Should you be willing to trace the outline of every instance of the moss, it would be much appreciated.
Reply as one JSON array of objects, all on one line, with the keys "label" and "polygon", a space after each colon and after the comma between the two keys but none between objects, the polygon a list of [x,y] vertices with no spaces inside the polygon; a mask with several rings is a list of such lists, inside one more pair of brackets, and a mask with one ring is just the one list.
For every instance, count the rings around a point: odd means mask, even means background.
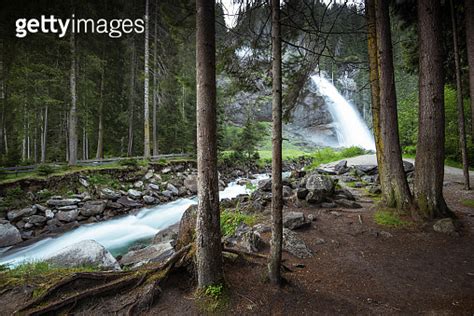
[{"label": "moss", "polygon": [[401,219],[400,215],[401,214],[396,211],[391,209],[379,209],[374,215],[374,219],[376,223],[383,226],[394,227],[407,227],[412,225],[412,223],[408,221]]},{"label": "moss", "polygon": [[462,204],[465,206],[469,207],[474,208],[474,199],[464,199],[463,201],[462,199]]}]

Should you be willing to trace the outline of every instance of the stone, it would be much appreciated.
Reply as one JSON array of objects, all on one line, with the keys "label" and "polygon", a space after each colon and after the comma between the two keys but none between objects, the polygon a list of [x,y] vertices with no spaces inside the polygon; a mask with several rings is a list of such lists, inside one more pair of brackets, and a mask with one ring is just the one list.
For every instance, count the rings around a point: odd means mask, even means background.
[{"label": "stone", "polygon": [[363,174],[369,175],[373,175],[377,174],[378,170],[378,169],[377,165],[356,165],[354,166],[357,171]]},{"label": "stone", "polygon": [[150,180],[154,175],[154,171],[153,169],[149,169],[145,175],[144,174],[144,179],[146,180]]},{"label": "stone", "polygon": [[454,222],[452,218],[444,218],[439,220],[438,220],[434,223],[433,227],[434,231],[450,235],[456,233],[456,228],[454,224]]},{"label": "stone", "polygon": [[271,227],[267,225],[261,224],[257,224],[253,226],[252,230],[256,231],[260,233],[264,233],[271,232]]},{"label": "stone", "polygon": [[373,185],[368,187],[368,191],[369,193],[377,195],[382,193],[381,188],[381,186],[379,185]]},{"label": "stone", "polygon": [[317,174],[313,174],[308,177],[308,178],[306,182],[306,190],[307,188],[310,192],[312,191],[316,191],[321,193],[324,195],[329,195],[333,193],[334,191],[335,185],[333,181],[330,177],[323,175]]},{"label": "stone", "polygon": [[322,191],[314,190],[316,191],[311,191],[307,194],[305,199],[306,199],[307,202],[312,204],[321,203],[324,199],[325,197]]},{"label": "stone", "polygon": [[148,263],[155,262],[160,262],[165,260],[174,254],[174,250],[173,247],[169,241],[160,243],[156,244],[153,244],[141,249],[131,251],[122,256],[119,263],[123,266],[130,266],[134,268]]},{"label": "stone", "polygon": [[38,215],[33,215],[27,218],[26,217],[27,222],[36,226],[41,226],[41,224],[44,224],[47,220],[48,219],[44,216]]},{"label": "stone", "polygon": [[296,229],[309,226],[311,222],[311,221],[305,218],[304,214],[301,212],[289,212],[284,214],[283,219],[283,226],[290,229]]},{"label": "stone", "polygon": [[108,188],[104,188],[100,190],[99,195],[101,199],[105,199],[115,201],[121,197],[121,195],[120,193]]},{"label": "stone", "polygon": [[316,169],[317,172],[324,175],[336,175],[336,173],[332,168],[326,167],[320,167]]},{"label": "stone", "polygon": [[297,198],[300,199],[305,199],[309,192],[306,188],[298,188],[296,191]]},{"label": "stone", "polygon": [[265,179],[258,181],[257,189],[266,192],[271,192],[272,190],[272,180],[270,179]]},{"label": "stone", "polygon": [[151,183],[148,185],[149,189],[156,191],[159,191],[160,189],[159,185]]},{"label": "stone", "polygon": [[184,185],[188,191],[189,190],[192,194],[196,194],[197,192],[197,176],[195,175],[188,175],[185,179],[184,181]]},{"label": "stone", "polygon": [[88,186],[89,188],[89,184],[87,180],[88,179],[83,178],[79,178],[79,183],[83,186],[87,188]]},{"label": "stone", "polygon": [[161,172],[163,174],[167,174],[172,172],[172,169],[170,167],[166,167],[162,169]]},{"label": "stone", "polygon": [[85,202],[85,203],[80,211],[81,215],[88,217],[93,216],[99,215],[103,213],[105,209],[106,203],[106,202],[102,200],[99,200],[95,201],[89,201]]},{"label": "stone", "polygon": [[337,207],[336,203],[332,202],[323,202],[322,204],[321,202],[321,207],[324,208],[333,208]]},{"label": "stone", "polygon": [[0,248],[14,245],[22,241],[22,239],[19,229],[9,223],[5,223],[7,224],[0,224]]},{"label": "stone", "polygon": [[78,208],[78,206],[76,205],[65,205],[67,206],[63,206],[56,208],[59,210],[66,211],[70,210],[74,210]]},{"label": "stone", "polygon": [[143,201],[147,204],[151,204],[155,203],[156,199],[153,197],[148,195],[144,195],[146,196],[143,196]]},{"label": "stone", "polygon": [[194,240],[196,224],[197,214],[197,205],[191,205],[183,214],[180,221],[178,234],[175,249],[177,251],[186,246]]},{"label": "stone", "polygon": [[317,219],[316,215],[312,214],[308,214],[307,219],[310,221],[316,221]]},{"label": "stone", "polygon": [[51,199],[47,201],[47,203],[49,206],[60,207],[73,205],[77,205],[77,204],[82,201],[80,199],[72,198],[70,199]]},{"label": "stone", "polygon": [[44,213],[47,209],[48,208],[40,204],[35,204],[34,207],[39,211]]},{"label": "stone", "polygon": [[55,214],[54,213],[51,209],[47,209],[44,213],[45,213],[45,217],[48,219],[50,219],[54,218]]},{"label": "stone", "polygon": [[127,192],[128,197],[132,198],[133,199],[138,199],[142,197],[143,195],[144,194],[140,191],[132,189],[129,189]]},{"label": "stone", "polygon": [[162,195],[167,198],[170,199],[173,197],[173,193],[172,192],[168,190],[165,190],[161,192],[161,196]]},{"label": "stone", "polygon": [[58,211],[55,217],[59,220],[63,222],[72,222],[76,220],[79,214],[79,210],[77,208],[76,210],[64,211]]},{"label": "stone", "polygon": [[135,200],[131,199],[130,198],[126,196],[122,196],[121,198],[117,200],[117,204],[118,203],[125,207],[132,208],[142,207],[143,205]]},{"label": "stone", "polygon": [[349,168],[347,166],[347,162],[346,160],[342,160],[334,166],[334,171],[335,169],[336,174],[340,175],[348,172],[349,170]]},{"label": "stone", "polygon": [[283,197],[290,197],[292,193],[292,189],[288,186],[284,185],[282,189],[283,195]]},{"label": "stone", "polygon": [[14,210],[10,211],[7,213],[7,217],[9,221],[14,222],[19,220],[23,217],[30,216],[36,214],[36,208],[30,207],[26,208],[25,208],[18,210]]},{"label": "stone", "polygon": [[249,231],[242,233],[240,237],[240,241],[238,243],[239,246],[249,252],[258,252],[262,250],[265,246],[265,243],[258,232],[257,231],[249,230]]},{"label": "stone", "polygon": [[[120,209],[124,206],[123,205],[117,202],[111,201],[112,200],[107,200],[106,207],[112,209]],[[123,197],[126,199],[127,199],[127,197]]]},{"label": "stone", "polygon": [[105,270],[121,270],[120,265],[110,252],[97,242],[93,240],[84,240],[63,248],[51,256],[45,258],[45,261],[61,267],[78,267],[86,265],[89,266],[96,266]]},{"label": "stone", "polygon": [[403,163],[404,171],[407,173],[413,172],[415,169],[415,167],[413,163],[403,160]]},{"label": "stone", "polygon": [[334,201],[339,206],[346,208],[355,209],[362,208],[362,206],[354,201],[353,201],[346,199],[338,199]]},{"label": "stone", "polygon": [[283,228],[283,249],[294,256],[298,258],[307,258],[312,256],[312,251],[310,250],[302,239],[300,239],[296,233],[287,228]]},{"label": "stone", "polygon": [[372,184],[375,183],[375,176],[365,175],[361,177],[361,180],[366,183]]},{"label": "stone", "polygon": [[153,244],[169,241],[176,241],[176,240],[178,236],[179,228],[179,223],[172,225],[164,229],[159,231],[155,236],[153,240]]},{"label": "stone", "polygon": [[34,224],[28,222],[26,223],[25,224],[23,228],[26,229],[30,229],[34,227]]},{"label": "stone", "polygon": [[173,184],[169,183],[168,183],[166,187],[166,190],[171,192],[173,196],[174,195],[179,195],[179,191]]},{"label": "stone", "polygon": [[143,188],[144,184],[143,181],[137,181],[132,185],[136,188],[139,189]]}]

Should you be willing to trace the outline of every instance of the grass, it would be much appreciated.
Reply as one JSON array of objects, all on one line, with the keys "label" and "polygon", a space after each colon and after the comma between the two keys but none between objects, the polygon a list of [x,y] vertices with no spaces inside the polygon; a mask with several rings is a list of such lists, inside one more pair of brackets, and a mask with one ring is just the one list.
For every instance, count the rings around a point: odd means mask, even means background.
[{"label": "grass", "polygon": [[462,204],[465,206],[474,208],[474,199],[464,199],[463,201],[462,199]]},{"label": "grass", "polygon": [[393,210],[383,209],[377,211],[374,215],[374,219],[376,223],[382,226],[392,227],[397,228],[410,226],[411,222],[406,221],[400,218],[400,214]]},{"label": "grass", "polygon": [[256,217],[251,215],[245,214],[237,209],[233,211],[231,210],[224,210],[221,212],[220,221],[222,234],[225,236],[230,236],[234,235],[238,227],[243,223],[249,226],[252,226],[256,223],[257,219]]},{"label": "grass", "polygon": [[[445,165],[451,167],[462,169],[463,167],[462,163],[451,159],[445,159]],[[413,154],[403,154],[403,158],[405,159],[406,158],[415,159],[417,155]],[[474,171],[474,167],[469,167],[470,172],[471,171]]]},{"label": "grass", "polygon": [[196,294],[197,304],[199,308],[203,314],[224,314],[224,312],[229,303],[229,294],[224,285],[222,284],[218,284],[214,285],[210,285],[202,289],[198,290]]}]

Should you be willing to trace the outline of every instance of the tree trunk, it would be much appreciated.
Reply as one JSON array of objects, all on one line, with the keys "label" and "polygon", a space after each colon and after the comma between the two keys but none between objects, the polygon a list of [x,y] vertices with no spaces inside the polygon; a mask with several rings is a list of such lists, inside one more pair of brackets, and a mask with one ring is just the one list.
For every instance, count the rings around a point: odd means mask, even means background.
[{"label": "tree trunk", "polygon": [[103,109],[104,99],[103,95],[104,89],[104,79],[105,65],[103,65],[101,73],[100,92],[99,114],[98,131],[98,139],[97,144],[96,159],[103,159],[104,157],[103,149],[104,145],[104,137],[103,116]]},{"label": "tree trunk", "polygon": [[376,153],[379,175],[380,180],[383,176],[383,165],[382,161],[383,145],[381,134],[380,119],[380,90],[379,83],[378,60],[377,37],[376,23],[375,2],[377,0],[366,0],[366,11],[368,31],[368,48],[369,70],[369,75],[371,90],[371,97],[372,117],[373,127],[376,149]]},{"label": "tree trunk", "polygon": [[134,109],[135,87],[135,65],[136,63],[135,44],[132,38],[131,55],[131,59],[130,63],[131,65],[130,74],[129,97],[128,120],[128,139],[127,156],[132,156],[133,150],[133,123]]},{"label": "tree trunk", "polygon": [[150,141],[149,106],[149,14],[148,10],[150,1],[146,0],[145,13],[145,38],[144,61],[144,158],[146,159],[150,157]]},{"label": "tree trunk", "polygon": [[221,239],[217,164],[217,147],[216,134],[217,126],[216,93],[215,36],[215,0],[196,0],[196,56],[197,110],[196,114],[197,122],[197,155],[198,177],[198,208],[196,238],[197,247],[196,254],[198,281],[198,288],[204,288],[208,285],[223,283],[223,271]]},{"label": "tree trunk", "polygon": [[418,6],[419,70],[419,129],[415,165],[415,180],[414,187],[415,201],[418,207],[419,215],[424,218],[433,218],[451,214],[443,197],[444,164],[445,152],[444,146],[445,140],[444,80],[442,45],[440,34],[442,33],[441,26],[441,9],[439,1],[425,0],[419,0]]},{"label": "tree trunk", "polygon": [[283,198],[282,197],[282,98],[281,43],[280,20],[280,0],[272,0],[271,4],[272,18],[272,205],[271,203],[272,234],[270,244],[270,255],[268,267],[269,271],[269,279],[272,284],[277,285],[281,283],[281,275],[282,237],[283,232],[282,221]]},{"label": "tree trunk", "polygon": [[470,0],[464,0],[465,8],[466,34],[466,46],[468,58],[469,72],[469,89],[470,93],[471,113],[471,140],[474,144],[474,17],[474,1]]},{"label": "tree trunk", "polygon": [[375,3],[377,44],[379,83],[380,103],[379,118],[381,142],[382,143],[380,157],[383,172],[380,178],[383,198],[385,205],[389,207],[394,207],[398,209],[407,209],[412,205],[412,200],[403,166],[399,138],[398,127],[397,104],[395,86],[392,48],[390,22],[389,9],[389,2],[386,0],[376,0]]},{"label": "tree trunk", "polygon": [[45,108],[43,118],[41,141],[41,163],[45,163],[46,161],[46,152],[47,138],[48,118],[48,105],[46,105]]},{"label": "tree trunk", "polygon": [[[455,17],[455,9],[452,0],[450,0],[451,14],[451,19],[453,34],[454,60],[455,59],[456,86],[457,98],[458,125],[459,141],[459,145],[461,152],[463,166],[464,184],[464,190],[470,190],[469,167],[466,138],[466,133],[464,113],[463,97],[462,93],[461,72],[460,60],[458,44],[458,38],[456,22]],[[471,18],[474,18],[472,15]]]},{"label": "tree trunk", "polygon": [[154,35],[153,58],[153,94],[152,99],[153,97],[152,124],[152,129],[153,151],[153,156],[158,156],[158,146],[157,123],[157,113],[158,91],[158,79],[157,52],[158,24],[157,26],[158,20],[158,2],[155,2],[154,23]]},{"label": "tree trunk", "polygon": [[76,82],[76,51],[74,34],[75,33],[71,32],[70,39],[71,66],[70,73],[70,83],[71,101],[71,105],[69,117],[69,156],[68,165],[77,165],[77,148],[78,144],[77,129],[77,105]]}]

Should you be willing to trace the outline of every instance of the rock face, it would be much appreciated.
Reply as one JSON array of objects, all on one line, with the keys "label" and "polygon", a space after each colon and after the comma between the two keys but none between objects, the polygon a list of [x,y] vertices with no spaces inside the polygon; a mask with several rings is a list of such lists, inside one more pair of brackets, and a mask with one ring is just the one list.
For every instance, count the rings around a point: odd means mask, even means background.
[{"label": "rock face", "polygon": [[101,245],[95,241],[91,240],[84,240],[59,250],[56,254],[44,259],[48,262],[63,267],[75,267],[87,265],[92,266],[96,266],[105,270],[121,270],[120,266],[115,258]]},{"label": "rock face", "polygon": [[311,223],[311,221],[305,218],[304,214],[301,212],[289,212],[283,215],[283,226],[290,229],[296,229],[309,226]]},{"label": "rock face", "polygon": [[288,252],[294,256],[298,258],[307,258],[312,256],[312,252],[307,246],[304,241],[299,238],[296,233],[284,227],[283,232],[283,250]]},{"label": "rock face", "polygon": [[5,223],[7,224],[0,224],[0,247],[5,247],[13,245],[18,243],[22,241],[21,235],[18,229],[14,226],[9,223]]},{"label": "rock face", "polygon": [[180,221],[178,235],[175,248],[177,251],[179,250],[193,241],[195,232],[196,225],[197,211],[197,205],[192,205],[184,212]]}]

